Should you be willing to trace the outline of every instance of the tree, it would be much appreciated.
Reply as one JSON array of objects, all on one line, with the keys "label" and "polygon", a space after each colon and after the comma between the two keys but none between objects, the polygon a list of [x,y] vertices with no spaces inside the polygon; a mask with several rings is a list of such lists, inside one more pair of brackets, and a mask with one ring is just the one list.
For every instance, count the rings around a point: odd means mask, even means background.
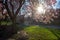
[{"label": "tree", "polygon": [[3,4],[5,7],[7,11],[9,16],[10,16],[10,18],[14,25],[16,24],[16,18],[21,8],[25,1],[26,0],[3,0]]},{"label": "tree", "polygon": [[[54,8],[53,10],[52,4],[53,6],[56,2],[56,0],[30,0],[30,4],[31,6],[30,7],[32,11],[32,18],[37,21],[40,22],[47,23],[51,23],[52,20],[53,22],[55,17],[55,19],[59,16],[55,16],[58,15],[58,14]],[[35,10],[37,10],[36,7],[37,7],[41,4],[43,7],[44,9],[45,7],[45,14],[41,15],[42,14],[38,14],[40,13]],[[56,13],[57,13],[57,14],[56,15]]]},{"label": "tree", "polygon": [[[16,25],[16,18],[18,14],[20,12],[20,10],[25,1],[25,0],[1,0],[0,2],[1,2],[2,5],[2,7],[0,6],[1,11],[0,14],[4,14],[5,15],[7,13],[9,16],[11,21],[12,21],[13,25],[0,25],[0,30],[2,31],[0,32],[1,38],[3,38],[3,39],[5,38],[5,39],[11,37],[14,34],[17,33],[17,30],[18,29]],[[16,6],[18,7],[16,8]],[[18,6],[17,6],[18,5]],[[1,22],[1,21],[0,22]],[[3,32],[2,32],[3,31]],[[2,39],[1,40],[2,40]]]}]

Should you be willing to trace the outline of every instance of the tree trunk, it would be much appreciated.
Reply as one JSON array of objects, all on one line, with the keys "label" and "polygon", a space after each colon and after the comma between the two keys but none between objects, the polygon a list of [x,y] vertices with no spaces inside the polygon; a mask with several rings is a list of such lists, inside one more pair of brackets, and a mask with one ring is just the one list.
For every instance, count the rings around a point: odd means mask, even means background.
[{"label": "tree trunk", "polygon": [[13,33],[17,33],[17,27],[16,22],[16,18],[13,18],[12,21],[12,27],[13,31],[12,29]]}]

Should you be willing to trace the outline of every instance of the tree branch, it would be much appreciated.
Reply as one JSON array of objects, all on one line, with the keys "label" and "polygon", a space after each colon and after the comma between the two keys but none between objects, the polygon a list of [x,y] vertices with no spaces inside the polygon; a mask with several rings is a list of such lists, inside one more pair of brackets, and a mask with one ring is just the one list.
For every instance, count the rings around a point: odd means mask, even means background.
[{"label": "tree branch", "polygon": [[9,8],[8,9],[8,5],[7,0],[6,0],[5,5],[4,3],[6,10],[7,8],[7,11],[11,19],[12,19],[13,16]]},{"label": "tree branch", "polygon": [[20,0],[19,3],[19,7],[16,12],[15,15],[16,16],[19,12],[22,6],[25,2],[25,0]]},{"label": "tree branch", "polygon": [[12,8],[12,14],[14,17],[14,7],[12,3],[12,1],[9,2]]}]

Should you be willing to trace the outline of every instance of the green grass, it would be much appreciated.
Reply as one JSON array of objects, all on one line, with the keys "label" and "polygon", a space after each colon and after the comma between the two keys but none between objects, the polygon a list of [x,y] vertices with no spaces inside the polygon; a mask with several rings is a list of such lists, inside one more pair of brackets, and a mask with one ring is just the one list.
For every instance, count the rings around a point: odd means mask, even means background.
[{"label": "green grass", "polygon": [[11,25],[12,23],[13,22],[1,21],[0,24],[3,25]]},{"label": "green grass", "polygon": [[58,38],[60,38],[60,29],[48,29],[50,30],[56,35],[57,35]]},{"label": "green grass", "polygon": [[28,40],[57,40],[58,39],[51,31],[46,28],[41,27],[37,26],[32,26],[24,28],[24,32],[25,30],[28,34],[29,38]]}]

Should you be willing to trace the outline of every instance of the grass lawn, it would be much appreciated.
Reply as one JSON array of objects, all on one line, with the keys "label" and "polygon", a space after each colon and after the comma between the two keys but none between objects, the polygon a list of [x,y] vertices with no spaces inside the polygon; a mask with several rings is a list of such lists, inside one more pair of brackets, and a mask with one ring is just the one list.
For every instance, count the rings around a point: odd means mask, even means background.
[{"label": "grass lawn", "polygon": [[58,40],[58,37],[52,33],[49,29],[37,26],[32,26],[24,28],[24,32],[25,30],[28,34],[29,38],[28,40]]},{"label": "grass lawn", "polygon": [[52,31],[51,32],[55,34],[59,39],[60,37],[60,29],[48,29]]}]

